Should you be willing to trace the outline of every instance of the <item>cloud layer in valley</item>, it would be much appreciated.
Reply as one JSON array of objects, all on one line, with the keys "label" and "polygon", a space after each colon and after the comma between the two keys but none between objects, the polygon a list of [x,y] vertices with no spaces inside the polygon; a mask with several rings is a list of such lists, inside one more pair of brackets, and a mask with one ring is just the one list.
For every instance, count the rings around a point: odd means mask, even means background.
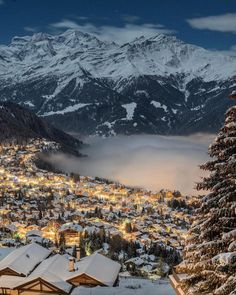
[{"label": "cloud layer in valley", "polygon": [[204,162],[208,159],[207,152],[207,148],[212,139],[211,135],[198,135],[187,137],[168,137],[143,135],[141,136],[125,136],[103,139],[99,138],[95,138],[89,141],[89,146],[81,151],[89,156],[84,158],[76,158],[60,154],[55,155],[50,158],[50,162],[53,162],[59,168],[68,172],[78,172],[82,175],[97,176],[112,179],[131,186],[139,186],[154,190],[166,189],[179,190],[186,194],[197,194],[198,192],[194,189],[195,183],[200,180],[201,172],[198,165]]}]

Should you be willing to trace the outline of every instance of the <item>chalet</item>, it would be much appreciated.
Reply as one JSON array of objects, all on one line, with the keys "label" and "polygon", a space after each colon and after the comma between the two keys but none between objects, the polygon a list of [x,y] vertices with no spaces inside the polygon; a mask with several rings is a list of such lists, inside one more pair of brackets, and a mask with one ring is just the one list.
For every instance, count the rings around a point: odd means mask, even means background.
[{"label": "chalet", "polygon": [[35,237],[42,237],[42,232],[39,230],[31,230],[26,233],[26,238]]},{"label": "chalet", "polygon": [[138,269],[138,268],[143,266],[145,262],[144,260],[139,257],[135,257],[133,258],[132,258],[126,261],[125,264],[127,268],[127,270],[132,272]]},{"label": "chalet", "polygon": [[66,280],[71,283],[75,286],[83,285],[96,286],[115,286],[118,282],[118,276],[120,269],[120,264],[98,253],[95,253],[86,257],[78,262],[75,266],[75,270],[71,272],[69,278]]},{"label": "chalet", "polygon": [[31,244],[15,250],[12,252],[0,262],[0,294],[18,295],[21,294],[26,295],[30,294],[41,295],[39,294],[64,295],[71,294],[72,290],[78,286],[82,285],[91,287],[96,286],[116,286],[120,269],[120,264],[100,254],[95,253],[78,261],[71,257],[70,261],[66,256],[58,254],[54,254],[41,246],[36,244]]},{"label": "chalet", "polygon": [[26,277],[36,266],[50,255],[51,251],[38,245],[35,242],[34,244],[30,244],[26,246],[19,248],[12,252],[8,255],[1,261],[0,262],[0,276],[6,275]]},{"label": "chalet", "polygon": [[42,236],[42,232],[38,230],[32,230],[28,232],[27,232],[25,236],[28,243],[29,242],[33,242],[42,243],[43,239]]},{"label": "chalet", "polygon": [[67,246],[72,246],[76,244],[80,244],[80,239],[83,229],[79,224],[75,223],[67,223],[62,225],[59,231],[59,236],[62,236],[63,234],[63,237]]}]

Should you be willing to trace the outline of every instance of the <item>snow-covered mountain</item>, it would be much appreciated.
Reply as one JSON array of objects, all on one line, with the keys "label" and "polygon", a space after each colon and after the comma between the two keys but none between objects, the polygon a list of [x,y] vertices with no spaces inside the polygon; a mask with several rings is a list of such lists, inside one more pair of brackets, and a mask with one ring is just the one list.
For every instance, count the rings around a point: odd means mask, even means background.
[{"label": "snow-covered mountain", "polygon": [[73,30],[69,30],[64,33],[56,36],[40,33],[24,37],[15,37],[8,46],[0,45],[0,101],[11,100],[29,108],[64,130],[78,132],[82,134],[124,134],[143,133],[180,134],[201,131],[215,131],[222,122],[224,113],[230,102],[226,98],[234,82],[232,78],[236,73],[236,57],[227,56],[185,43],[172,36],[160,35],[150,38],[141,37],[127,44],[119,45],[115,43],[102,41],[92,35]]}]

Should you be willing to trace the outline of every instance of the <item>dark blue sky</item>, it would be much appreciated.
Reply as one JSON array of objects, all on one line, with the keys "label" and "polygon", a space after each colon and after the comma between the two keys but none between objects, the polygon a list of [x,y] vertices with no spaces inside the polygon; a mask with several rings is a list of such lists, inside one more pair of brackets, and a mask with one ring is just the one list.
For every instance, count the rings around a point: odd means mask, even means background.
[{"label": "dark blue sky", "polygon": [[9,43],[12,37],[16,35],[30,35],[34,32],[40,31],[52,33],[58,33],[70,28],[77,28],[85,31],[94,33],[105,39],[113,39],[121,43],[142,34],[147,35],[153,35],[159,32],[174,34],[179,38],[187,42],[196,44],[208,48],[220,50],[235,50],[236,40],[236,0],[116,0],[0,0],[0,43]]}]

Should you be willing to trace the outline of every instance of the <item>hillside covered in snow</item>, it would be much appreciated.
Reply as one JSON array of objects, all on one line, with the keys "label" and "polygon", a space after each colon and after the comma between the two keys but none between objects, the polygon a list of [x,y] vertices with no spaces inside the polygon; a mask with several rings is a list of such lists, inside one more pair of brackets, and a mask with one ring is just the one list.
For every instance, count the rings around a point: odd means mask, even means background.
[{"label": "hillside covered in snow", "polygon": [[127,44],[119,45],[113,42],[102,41],[92,35],[73,30],[69,30],[62,34],[54,36],[42,33],[37,33],[32,36],[18,37],[13,38],[10,45],[0,45],[0,97],[2,101],[10,100],[28,107],[57,126],[67,131],[78,132],[83,135],[94,134],[133,134],[142,133],[165,134],[185,134],[201,131],[215,132],[222,122],[224,113],[230,103],[225,98],[234,83],[232,78],[236,73],[236,57],[228,56],[185,43],[173,36],[160,35],[150,38],[141,37]]},{"label": "hillside covered in snow", "polygon": [[60,150],[78,155],[78,149],[82,147],[83,143],[79,140],[64,132],[54,127],[42,118],[37,117],[34,113],[23,107],[11,102],[4,102],[0,104],[0,143],[13,143],[24,144],[29,141],[33,139],[43,138],[56,143],[60,145]]}]

